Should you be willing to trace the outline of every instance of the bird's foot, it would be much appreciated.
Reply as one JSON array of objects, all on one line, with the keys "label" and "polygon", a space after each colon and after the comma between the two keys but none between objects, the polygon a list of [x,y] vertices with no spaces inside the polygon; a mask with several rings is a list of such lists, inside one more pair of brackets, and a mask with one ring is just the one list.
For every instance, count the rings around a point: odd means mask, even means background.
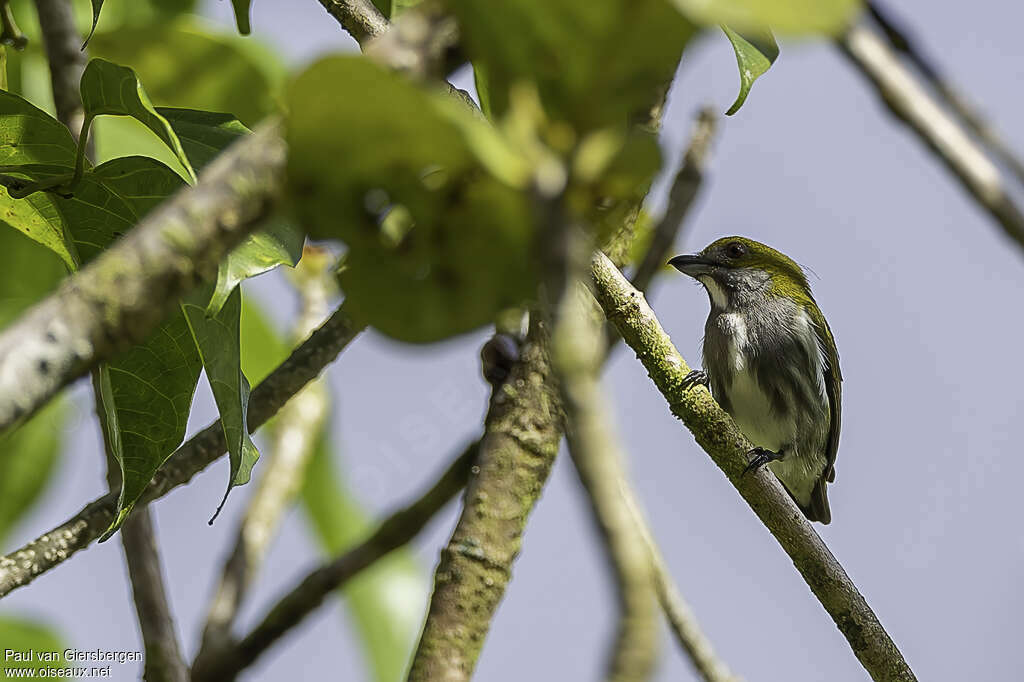
[{"label": "bird's foot", "polygon": [[684,377],[682,386],[685,391],[697,385],[702,385],[706,388],[709,388],[710,380],[705,370],[692,370]]},{"label": "bird's foot", "polygon": [[742,474],[743,476],[752,471],[756,471],[770,462],[781,460],[783,457],[782,453],[778,453],[761,447],[755,447],[747,453],[749,458],[749,462]]}]

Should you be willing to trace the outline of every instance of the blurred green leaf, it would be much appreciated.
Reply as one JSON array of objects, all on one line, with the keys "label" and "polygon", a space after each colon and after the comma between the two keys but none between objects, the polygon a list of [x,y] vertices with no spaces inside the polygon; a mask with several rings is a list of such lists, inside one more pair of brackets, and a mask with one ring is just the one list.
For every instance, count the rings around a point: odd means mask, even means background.
[{"label": "blurred green leaf", "polygon": [[780,34],[836,34],[851,22],[862,5],[862,0],[672,0],[684,14],[696,23],[708,25],[725,24],[740,32],[773,30]]},{"label": "blurred green leaf", "polygon": [[0,226],[0,251],[4,258],[3,266],[0,270],[0,329],[6,326],[25,310],[55,289],[66,272],[66,268],[53,251],[29,239],[24,235],[6,226]]},{"label": "blurred green leaf", "polygon": [[231,0],[233,6],[238,32],[243,35],[247,35],[251,34],[250,15],[251,0]]},{"label": "blurred green leaf", "polygon": [[499,3],[482,3],[475,0],[450,0],[449,5],[458,17],[464,43],[472,62],[486,70],[490,106],[497,115],[508,110],[510,87],[523,81],[536,83],[546,110],[553,119],[569,120],[580,131],[611,124],[625,124],[628,117],[652,106],[659,88],[666,86],[674,73],[683,48],[693,32],[691,26],[667,0],[509,0]]},{"label": "blurred green leaf", "polygon": [[493,120],[494,116],[494,111],[491,104],[490,83],[486,68],[483,64],[475,63],[472,65],[474,76],[474,84],[481,109],[483,113],[488,120]]},{"label": "blurred green leaf", "polygon": [[98,32],[90,45],[90,53],[117,63],[131,65],[143,83],[151,100],[158,105],[231,113],[246,124],[252,125],[277,108],[276,98],[286,73],[284,64],[276,53],[250,38],[219,32],[188,16],[158,24],[125,27],[112,32]]},{"label": "blurred green leaf", "polygon": [[629,250],[628,264],[635,266],[639,265],[643,261],[652,242],[657,225],[656,221],[652,217],[646,210],[641,209],[635,222],[634,227],[634,237],[630,245]]},{"label": "blurred green leaf", "polygon": [[133,69],[96,58],[87,64],[81,80],[81,94],[87,123],[99,115],[131,116],[145,125],[174,152],[192,180],[196,176],[176,135],[169,123],[154,108]]},{"label": "blurred green leaf", "polygon": [[521,176],[520,162],[480,118],[358,57],[336,57],[317,62],[294,83],[289,96],[289,187],[293,206],[303,226],[313,237],[342,239],[350,247],[340,281],[352,310],[385,334],[411,342],[432,342],[491,322],[497,311],[520,302],[534,291],[535,274],[530,255],[532,215],[526,193],[497,179]]},{"label": "blurred green leaf", "polygon": [[230,476],[224,499],[233,487],[247,483],[250,479],[252,469],[259,457],[259,452],[249,436],[246,419],[250,389],[250,385],[241,369],[240,348],[240,333],[241,291],[237,286],[232,290],[225,303],[215,316],[207,316],[206,307],[213,288],[209,286],[201,289],[182,305],[209,380],[220,415],[230,457]]},{"label": "blurred green leaf", "polygon": [[734,115],[744,103],[754,82],[762,75],[767,72],[779,55],[779,48],[774,38],[770,32],[764,32],[757,37],[749,36],[745,37],[734,31],[723,24],[722,29],[732,44],[736,56],[741,82],[739,93],[735,101],[725,115]]},{"label": "blurred green leaf", "polygon": [[637,128],[626,134],[618,134],[609,128],[586,137],[577,156],[571,184],[567,192],[568,203],[594,232],[598,241],[603,242],[622,229],[629,227],[660,167],[661,155],[656,133]]},{"label": "blurred green leaf", "polygon": [[[62,657],[66,645],[61,636],[49,626],[32,620],[8,615],[0,617],[0,641],[5,651],[19,652],[30,651],[36,652],[35,660],[23,662],[12,660],[5,655],[0,664],[0,670],[4,671],[4,679],[21,677],[20,671],[34,670],[38,673],[45,668],[51,677],[67,678],[67,674],[56,674],[57,670],[65,670],[69,667]],[[39,660],[38,652],[57,652],[57,660],[52,662]]]},{"label": "blurred green leaf", "polygon": [[[351,617],[355,622],[376,682],[400,682],[404,677],[409,657],[420,627],[429,587],[426,576],[408,550],[402,549],[391,553],[351,580],[341,592]],[[321,437],[307,470],[302,497],[307,516],[327,556],[335,556],[358,543],[372,531],[372,525],[359,503],[349,491],[332,459],[333,449],[325,435]]]},{"label": "blurred green leaf", "polygon": [[66,414],[63,399],[59,399],[50,402],[30,419],[9,435],[0,437],[0,542],[4,541],[16,522],[31,509],[32,504],[37,501],[56,470],[61,452],[63,429]]},{"label": "blurred green leaf", "polygon": [[241,348],[241,365],[244,373],[256,384],[262,381],[266,376],[289,356],[291,349],[284,341],[282,335],[272,324],[258,303],[251,297],[243,297],[240,328]]},{"label": "blurred green leaf", "polygon": [[[6,538],[16,521],[24,515],[39,497],[56,468],[59,457],[65,415],[64,402],[58,399],[50,403],[16,430],[0,437],[0,543]],[[6,326],[31,305],[40,300],[55,288],[66,271],[60,260],[49,250],[7,227],[0,226],[0,251],[4,256],[4,267],[0,269],[0,329]]]}]

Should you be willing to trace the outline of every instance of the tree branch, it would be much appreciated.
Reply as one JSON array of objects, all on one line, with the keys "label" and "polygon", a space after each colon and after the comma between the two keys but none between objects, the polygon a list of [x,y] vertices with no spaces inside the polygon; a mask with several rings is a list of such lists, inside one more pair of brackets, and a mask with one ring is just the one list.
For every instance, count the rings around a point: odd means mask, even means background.
[{"label": "tree branch", "polygon": [[647,549],[636,527],[634,516],[620,489],[629,485],[616,437],[610,425],[612,421],[599,385],[599,372],[605,353],[603,331],[589,302],[581,297],[586,291],[573,285],[563,297],[553,336],[553,362],[559,382],[567,424],[566,435],[570,453],[590,503],[616,583],[620,606],[618,629],[605,679],[616,682],[642,681],[650,678],[657,656],[658,635],[653,577]]},{"label": "tree branch", "polygon": [[278,122],[262,125],[215,160],[197,185],[182,190],[143,219],[134,229],[80,271],[68,277],[56,292],[26,312],[0,334],[0,433],[32,414],[66,384],[100,362],[144,339],[162,319],[168,306],[200,282],[213,278],[220,260],[263,220],[279,197],[285,161],[285,147]]},{"label": "tree branch", "polygon": [[998,223],[1008,237],[1024,248],[1024,214],[1008,193],[1001,172],[990,160],[983,149],[964,131],[963,127],[936,102],[901,62],[896,54],[876,33],[862,25],[854,25],[840,39],[838,44],[851,63],[869,80],[893,115],[905,123],[944,163],[956,176],[967,191]]},{"label": "tree branch", "polygon": [[370,0],[319,0],[320,3],[331,16],[361,45],[365,42],[385,32],[389,26],[388,20],[376,7]]},{"label": "tree branch", "polygon": [[643,259],[632,277],[632,285],[643,292],[648,288],[654,276],[664,265],[702,184],[717,124],[717,113],[712,107],[705,107],[699,111],[683,161],[674,179],[665,212],[654,231],[651,241]]},{"label": "tree branch", "polygon": [[[230,632],[245,597],[284,515],[291,507],[305,479],[307,466],[329,410],[327,386],[319,379],[311,382],[287,402],[280,412],[274,429],[270,454],[237,533],[234,547],[224,565],[220,582],[211,603],[194,667],[203,667],[208,656],[217,656],[220,649],[230,643]],[[332,268],[336,261],[326,249],[307,246],[295,270],[288,274],[301,298],[301,311],[293,334],[297,341],[308,337],[326,317],[330,298],[338,292]]]},{"label": "tree branch", "polygon": [[142,508],[135,513],[122,525],[121,534],[131,582],[135,606],[145,651],[145,666],[143,677],[147,682],[188,682],[188,671],[180,652],[177,637],[166,594],[158,549],[155,540],[154,528],[148,509]]},{"label": "tree branch", "polygon": [[[252,392],[248,414],[248,426],[251,433],[263,425],[294,395],[313,379],[361,332],[365,325],[352,320],[343,305],[259,385]],[[77,514],[52,530],[0,559],[0,597],[29,583],[38,576],[60,564],[98,538],[114,519],[117,505],[117,495],[109,494],[90,503]],[[183,444],[158,471],[136,505],[138,509],[188,481],[227,451],[222,425],[218,421],[211,424]]]},{"label": "tree branch", "polygon": [[70,0],[35,0],[45,50],[50,70],[53,95],[57,118],[67,126],[77,142],[84,116],[79,89],[79,83],[87,61],[87,54],[82,50],[81,37],[76,28]]},{"label": "tree branch", "polygon": [[476,442],[469,446],[449,467],[427,492],[411,504],[388,517],[371,536],[355,547],[312,572],[284,597],[275,604],[261,622],[235,646],[220,651],[210,662],[210,667],[193,672],[193,682],[217,681],[222,682],[232,680],[245,668],[250,665],[268,648],[315,609],[336,589],[381,558],[412,540],[443,507],[464,487],[476,460],[480,444]]},{"label": "tree branch", "polygon": [[746,454],[752,446],[704,387],[682,388],[689,368],[673,345],[640,292],[636,291],[605,256],[597,254],[591,267],[596,298],[627,344],[635,351],[657,387],[666,399],[673,414],[679,417],[778,541],[847,640],[858,659],[874,680],[881,682],[908,682],[916,678],[900,652],[844,570],[771,473],[763,470],[753,475],[741,476],[746,465]]},{"label": "tree branch", "polygon": [[691,608],[684,599],[675,585],[647,522],[631,488],[623,482],[620,492],[633,517],[635,529],[646,545],[658,599],[676,641],[687,655],[695,670],[705,682],[740,682],[741,678],[733,675],[725,663],[718,658],[710,641],[703,632]]},{"label": "tree branch", "polygon": [[460,519],[446,547],[442,550],[427,618],[411,667],[408,680],[415,682],[469,680],[493,616],[511,576],[511,567],[520,549],[525,525],[551,470],[561,436],[561,417],[557,393],[550,384],[546,332],[535,320],[508,379],[494,390],[474,473],[469,482]]},{"label": "tree branch", "polygon": [[1024,184],[1024,163],[999,133],[974,105],[964,91],[960,90],[935,64],[925,53],[912,34],[894,20],[887,9],[877,1],[867,2],[867,8],[872,18],[885,35],[893,49],[904,55],[943,99],[952,110],[968,128],[975,135],[1011,170],[1020,182]]}]

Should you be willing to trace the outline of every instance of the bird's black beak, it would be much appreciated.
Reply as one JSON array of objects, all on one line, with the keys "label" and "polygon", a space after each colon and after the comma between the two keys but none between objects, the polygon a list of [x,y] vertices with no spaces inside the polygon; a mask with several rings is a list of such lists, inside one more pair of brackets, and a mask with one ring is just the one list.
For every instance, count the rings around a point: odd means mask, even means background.
[{"label": "bird's black beak", "polygon": [[685,274],[694,277],[710,273],[715,265],[714,262],[698,254],[688,254],[676,256],[669,260],[668,264]]}]

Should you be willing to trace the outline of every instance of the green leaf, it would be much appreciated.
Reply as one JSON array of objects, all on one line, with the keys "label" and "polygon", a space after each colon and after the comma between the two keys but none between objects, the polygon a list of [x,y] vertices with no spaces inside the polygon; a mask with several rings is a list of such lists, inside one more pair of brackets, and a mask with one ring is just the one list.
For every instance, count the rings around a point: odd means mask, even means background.
[{"label": "green leaf", "polygon": [[570,121],[580,131],[612,124],[625,124],[628,117],[648,109],[656,99],[659,88],[666,86],[674,73],[683,48],[693,32],[692,27],[667,0],[509,0],[499,3],[482,3],[475,0],[450,0],[449,5],[457,16],[466,49],[473,63],[487,69],[490,105],[499,115],[508,109],[510,88],[521,82],[535,82],[546,110],[552,118]]},{"label": "green leaf", "polygon": [[[350,615],[358,629],[375,682],[397,682],[403,679],[409,657],[420,627],[429,587],[426,576],[407,549],[391,553],[349,582],[341,592]],[[333,449],[325,436],[321,436],[307,471],[302,497],[307,516],[327,556],[336,556],[365,538],[373,530],[369,517],[344,483],[332,459]]]},{"label": "green leaf", "polygon": [[82,47],[83,50],[89,43],[96,30],[101,10],[105,0],[91,0],[92,14],[92,18],[90,32],[86,37]]},{"label": "green leaf", "polygon": [[180,140],[184,150],[194,168],[201,169],[214,159],[223,149],[250,132],[234,115],[230,114],[180,108],[160,107],[156,110],[169,122]]},{"label": "green leaf", "polygon": [[862,5],[862,0],[671,0],[693,22],[706,25],[725,24],[740,32],[773,30],[781,34],[819,34],[834,35],[843,30],[855,17]]},{"label": "green leaf", "polygon": [[[313,237],[342,239],[350,247],[340,281],[354,312],[384,333],[411,342],[432,342],[491,322],[498,310],[521,302],[532,293],[536,279],[530,252],[532,215],[526,194],[506,182],[522,175],[517,159],[482,119],[360,58],[338,57],[320,61],[301,76],[290,90],[288,180],[293,206],[302,224]],[[360,106],[352,106],[353,92],[360,94]]]},{"label": "green leaf", "polygon": [[76,150],[75,142],[67,128],[51,116],[19,96],[7,91],[0,91],[0,166],[6,167],[27,164],[55,164],[73,167]]},{"label": "green leaf", "polygon": [[[117,520],[105,534],[106,538],[120,525],[155,472],[181,442],[200,368],[205,367],[219,410],[231,457],[231,479],[228,488],[247,482],[258,453],[244,425],[250,387],[240,369],[239,342],[240,291],[236,287],[215,317],[206,317],[205,309],[213,288],[211,284],[195,295],[141,346],[132,349],[109,365],[109,389],[103,397],[108,414],[108,437],[115,442],[119,440],[124,481]],[[126,157],[103,164],[83,178],[83,190],[67,201],[105,207],[116,217],[126,217],[131,224],[183,185],[179,177],[164,165],[145,157]],[[117,219],[94,225],[82,210],[72,224],[79,253],[87,260],[116,237]],[[91,193],[95,185],[112,193],[100,204],[100,197]]]},{"label": "green leaf", "polygon": [[[178,310],[172,313],[151,336],[100,368],[106,434],[122,470],[122,485],[117,518],[105,534],[104,540],[122,523],[158,468],[182,441],[195,388],[202,365],[185,318]],[[72,198],[55,200],[74,242],[74,248],[83,264],[89,262],[165,198],[184,184],[180,177],[164,165],[146,157],[125,157],[101,165],[85,173]]]},{"label": "green leaf", "polygon": [[22,199],[12,199],[5,189],[0,189],[0,214],[7,225],[21,232],[30,238],[50,249],[61,258],[69,269],[75,269],[75,260],[68,249],[66,236],[63,230],[64,222],[55,204],[53,195],[42,193],[34,194]]},{"label": "green leaf", "polygon": [[[62,655],[66,645],[61,636],[49,626],[30,619],[7,615],[0,617],[0,640],[3,644],[5,655],[0,664],[0,670],[4,671],[4,678],[22,677],[21,672],[34,671],[33,677],[43,677],[42,672],[45,668],[51,677],[56,677],[55,671],[60,670],[64,673],[58,677],[66,679],[68,666]],[[24,662],[15,660],[13,654],[8,657],[7,652],[28,652],[35,652],[34,660]],[[39,652],[57,652],[55,661],[40,660]]]},{"label": "green leaf", "polygon": [[752,36],[745,37],[734,31],[723,24],[722,29],[730,41],[735,52],[741,80],[739,93],[735,101],[725,115],[734,115],[744,103],[754,82],[770,68],[779,55],[779,48],[774,38],[770,32],[766,32],[756,38]]},{"label": "green leaf", "polygon": [[[207,315],[216,315],[234,289],[245,279],[268,271],[282,264],[294,266],[301,256],[305,236],[281,217],[277,216],[271,219],[269,226],[247,237],[220,265],[215,289],[209,299]],[[249,130],[231,115],[185,109],[159,108],[159,112],[169,121],[177,134],[194,168],[201,169],[225,148],[240,137],[248,134]]]},{"label": "green leaf", "polygon": [[251,0],[232,0],[232,1],[238,32],[243,35],[247,35],[251,34],[250,15]]},{"label": "green leaf", "polygon": [[230,457],[230,479],[223,499],[216,512],[219,512],[232,487],[248,483],[252,469],[259,457],[259,452],[249,436],[246,419],[250,386],[240,367],[240,333],[241,291],[236,285],[215,317],[207,316],[206,307],[212,287],[204,287],[182,305],[209,380],[220,415]]},{"label": "green leaf", "polygon": [[202,365],[184,315],[177,310],[146,340],[118,356],[114,361],[101,367],[101,372],[106,373],[103,400],[109,419],[108,438],[121,446],[115,447],[123,475],[122,488],[118,503],[118,515],[101,539],[106,540],[123,522],[157,470],[183,440],[193,395]]},{"label": "green leaf", "polygon": [[270,226],[252,234],[229,254],[225,261],[220,264],[215,288],[208,300],[206,315],[217,315],[231,294],[243,280],[271,270],[282,264],[294,266],[301,257],[305,236],[288,222],[279,217],[270,220]]},{"label": "green leaf", "polygon": [[277,98],[286,73],[286,66],[275,52],[251,38],[215,31],[192,17],[184,17],[154,25],[130,26],[113,31],[97,33],[90,46],[90,53],[115,63],[132,65],[153,103],[160,106],[185,107],[198,110],[229,112],[250,126],[278,109]]},{"label": "green leaf", "polygon": [[190,178],[194,180],[195,174],[178,138],[169,123],[155,109],[133,70],[102,59],[93,59],[87,64],[81,80],[81,93],[87,124],[98,115],[130,116],[145,125],[170,148],[186,170]]}]

